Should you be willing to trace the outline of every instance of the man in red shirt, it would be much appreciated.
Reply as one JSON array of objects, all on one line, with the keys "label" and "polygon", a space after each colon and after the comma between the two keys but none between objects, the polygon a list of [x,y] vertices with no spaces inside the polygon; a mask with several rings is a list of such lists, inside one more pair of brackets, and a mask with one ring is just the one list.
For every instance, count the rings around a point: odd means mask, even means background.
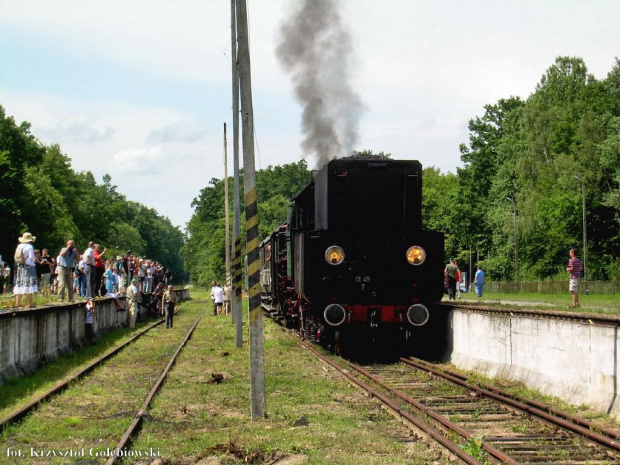
[{"label": "man in red shirt", "polygon": [[93,254],[95,261],[95,288],[93,291],[93,295],[100,295],[102,277],[105,271],[105,265],[102,258],[106,252],[108,248],[104,248],[102,252],[100,252],[100,245],[95,243]]}]

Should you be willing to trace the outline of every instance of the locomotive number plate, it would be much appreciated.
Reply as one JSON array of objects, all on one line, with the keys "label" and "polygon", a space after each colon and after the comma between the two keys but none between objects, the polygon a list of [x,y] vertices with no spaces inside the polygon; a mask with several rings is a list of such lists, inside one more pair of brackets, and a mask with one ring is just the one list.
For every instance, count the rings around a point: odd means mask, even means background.
[{"label": "locomotive number plate", "polygon": [[371,282],[371,280],[370,276],[355,276],[355,282],[361,285],[361,291],[362,289],[363,291],[367,284]]}]

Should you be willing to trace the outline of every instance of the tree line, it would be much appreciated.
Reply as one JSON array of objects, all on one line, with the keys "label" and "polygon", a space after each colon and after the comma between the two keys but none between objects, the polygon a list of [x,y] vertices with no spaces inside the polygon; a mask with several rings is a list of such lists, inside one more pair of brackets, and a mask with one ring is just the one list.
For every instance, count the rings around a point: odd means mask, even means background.
[{"label": "tree line", "polygon": [[[484,106],[484,114],[469,121],[469,142],[459,146],[463,166],[444,174],[435,166],[424,167],[423,224],[425,228],[443,231],[446,236],[446,258],[455,257],[463,269],[481,262],[489,279],[509,281],[564,279],[569,247],[577,247],[582,254],[582,180],[585,185],[588,246],[588,279],[620,279],[620,63],[617,58],[606,79],[598,80],[589,73],[582,59],[574,57],[558,57],[542,76],[527,99],[511,96]],[[188,225],[188,239],[182,253],[189,273],[195,281],[202,284],[225,277],[224,250],[224,180],[212,179],[193,202],[194,213]],[[261,238],[286,220],[288,203],[312,178],[304,160],[258,171],[259,215]],[[242,218],[242,243],[245,238]],[[230,188],[230,206],[234,194]],[[367,150],[356,154],[373,154]],[[515,268],[515,254],[519,265]]]},{"label": "tree line", "polygon": [[[201,190],[198,197],[193,200],[192,205],[194,212],[187,226],[187,240],[182,252],[186,268],[193,281],[201,285],[206,285],[213,281],[224,282],[226,275],[225,252],[225,220],[224,179],[213,178],[207,187]],[[290,198],[299,193],[313,178],[305,160],[299,162],[258,170],[256,174],[256,183],[258,195],[259,237],[264,238],[278,226],[286,221]],[[245,252],[245,216],[243,211],[244,201],[242,191],[239,198],[241,209],[241,231],[242,257]],[[234,215],[232,211],[234,193],[233,178],[229,176],[229,220],[232,233]],[[243,170],[241,169],[239,185],[243,187]]]},{"label": "tree line", "polygon": [[75,172],[71,166],[71,159],[63,153],[59,145],[44,145],[31,132],[31,125],[27,121],[19,124],[0,107],[0,253],[5,261],[11,263],[17,239],[27,230],[37,237],[35,247],[49,249],[53,257],[72,238],[82,251],[90,240],[105,245],[109,251],[109,256],[121,254],[130,248],[133,254],[143,256],[161,263],[172,270],[175,282],[183,282],[186,278],[180,252],[184,239],[183,232],[155,210],[128,199],[118,192],[109,175],[103,175],[102,183],[98,183],[91,172]]},{"label": "tree line", "polygon": [[[484,113],[469,120],[469,141],[459,147],[463,166],[445,174],[432,165],[424,168],[423,226],[446,233],[446,258],[455,257],[463,268],[480,260],[491,280],[516,280],[564,279],[569,247],[577,247],[582,254],[582,184],[585,188],[588,246],[588,279],[620,279],[620,62],[618,58],[605,79],[599,80],[589,73],[582,58],[558,57],[542,76],[527,99],[511,96],[484,106]],[[26,229],[38,237],[36,242],[57,251],[69,237],[84,245],[89,240],[130,249],[170,267],[177,278],[186,271],[200,285],[225,278],[224,180],[213,178],[192,202],[194,211],[185,234],[152,209],[128,200],[117,191],[107,174],[99,185],[90,172],[76,173],[58,145],[44,146],[31,134],[28,122],[18,124],[0,109],[0,254],[9,259],[17,239]],[[257,171],[260,237],[265,237],[286,219],[289,200],[310,182],[312,175],[304,160]],[[229,177],[229,204],[232,211],[234,191]],[[242,242],[246,241],[242,211]],[[242,210],[244,193],[239,193]],[[515,267],[515,254],[520,266]],[[373,154],[366,150],[357,154]]]},{"label": "tree line", "polygon": [[[431,225],[447,232],[447,252],[467,264],[471,252],[481,259],[490,277],[496,280],[521,280],[567,279],[565,271],[569,248],[575,247],[583,257],[582,188],[585,184],[586,229],[588,238],[588,280],[620,279],[620,62],[618,58],[605,79],[599,80],[589,73],[583,60],[575,57],[558,57],[543,75],[528,98],[509,97],[484,107],[485,113],[469,121],[469,143],[460,145],[462,168],[457,168],[456,175],[442,175],[436,172],[426,174],[424,195],[425,211]],[[520,264],[515,268],[515,254]]]}]

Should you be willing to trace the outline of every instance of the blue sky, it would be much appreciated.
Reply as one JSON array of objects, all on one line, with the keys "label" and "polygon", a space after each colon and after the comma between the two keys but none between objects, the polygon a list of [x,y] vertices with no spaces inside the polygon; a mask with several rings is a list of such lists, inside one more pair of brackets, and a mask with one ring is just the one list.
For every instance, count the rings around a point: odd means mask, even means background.
[{"label": "blue sky", "polygon": [[[182,228],[192,215],[191,202],[212,177],[223,178],[223,123],[231,124],[230,81],[230,1],[213,0],[21,0],[0,0],[0,105],[19,122],[30,121],[33,133],[45,144],[58,143],[78,170],[91,170],[99,181],[108,172],[121,193],[154,208]],[[450,172],[460,165],[458,145],[468,140],[467,122],[483,112],[483,106],[513,95],[526,99],[557,55],[582,57],[591,73],[603,80],[620,54],[620,1],[526,0],[436,0],[343,0],[337,3],[353,42],[353,85],[364,105],[356,148],[390,152],[398,159],[413,158]],[[258,167],[295,162],[302,158],[301,109],[295,98],[292,83],[275,56],[280,24],[299,0],[248,0]],[[307,158],[313,168],[314,157]]]}]

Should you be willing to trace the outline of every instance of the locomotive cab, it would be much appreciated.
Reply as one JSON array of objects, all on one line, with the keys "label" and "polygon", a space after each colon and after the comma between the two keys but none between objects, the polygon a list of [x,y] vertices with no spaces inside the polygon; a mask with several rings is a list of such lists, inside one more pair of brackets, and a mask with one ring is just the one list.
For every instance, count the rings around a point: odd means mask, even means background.
[{"label": "locomotive cab", "polygon": [[422,167],[418,161],[346,158],[333,160],[319,170],[311,183],[292,199],[288,220],[261,244],[261,284],[267,308],[294,326],[306,337],[337,349],[342,335],[352,345],[360,345],[358,334],[388,334],[388,340],[393,341],[394,334],[410,336],[411,332],[433,319],[433,307],[443,296],[444,238],[441,232],[422,230]]},{"label": "locomotive cab", "polygon": [[320,170],[312,183],[294,201],[292,220],[294,234],[293,245],[295,287],[306,313],[306,324],[325,335],[353,327],[375,330],[391,327],[407,328],[424,325],[430,317],[430,307],[441,299],[443,292],[443,278],[444,242],[442,233],[421,230],[421,208],[422,168],[418,161],[371,160],[339,159],[329,163]]}]

